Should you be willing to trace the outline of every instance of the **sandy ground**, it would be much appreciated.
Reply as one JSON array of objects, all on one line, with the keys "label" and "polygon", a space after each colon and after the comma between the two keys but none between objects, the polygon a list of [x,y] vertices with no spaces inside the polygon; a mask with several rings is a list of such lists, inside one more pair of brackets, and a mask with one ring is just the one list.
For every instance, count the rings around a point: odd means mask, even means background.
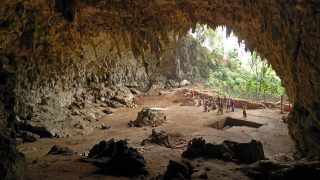
[{"label": "sandy ground", "polygon": [[[98,143],[102,140],[108,140],[112,138],[118,140],[123,139],[127,139],[130,146],[136,147],[140,145],[141,141],[146,138],[151,134],[152,127],[135,128],[135,127],[129,128],[127,124],[130,120],[134,120],[138,112],[144,107],[158,107],[167,108],[166,112],[167,122],[161,126],[153,128],[159,131],[161,130],[172,133],[177,132],[182,134],[187,140],[197,137],[202,137],[208,142],[213,142],[220,143],[225,140],[231,140],[239,142],[248,142],[254,139],[261,141],[263,145],[266,158],[274,159],[275,155],[293,153],[294,149],[294,144],[288,134],[287,125],[282,122],[280,111],[267,109],[251,110],[247,111],[248,116],[246,120],[257,122],[264,125],[257,129],[246,127],[234,127],[223,130],[218,130],[208,126],[208,124],[228,116],[242,119],[242,109],[236,109],[235,112],[228,112],[223,115],[218,115],[216,111],[204,112],[202,107],[186,106],[182,106],[178,103],[172,103],[177,97],[176,90],[172,90],[160,96],[150,96],[137,99],[138,108],[121,108],[116,110],[115,114],[105,116],[98,120],[112,127],[108,130],[97,129],[91,134],[86,136],[82,135],[66,138],[41,139],[33,143],[25,143],[18,146],[19,150],[25,154],[27,163],[27,179],[36,179],[128,179],[123,177],[115,177],[98,174],[96,167],[88,163],[83,163],[78,160],[81,154],[88,153],[92,146]],[[250,179],[235,169],[242,166],[233,163],[216,160],[206,160],[199,158],[191,161],[196,171],[193,175],[193,179],[197,179],[202,172],[207,171],[209,179]],[[154,145],[151,149],[144,151],[144,155],[149,173],[148,179],[164,173],[169,160],[181,160],[182,149],[169,149],[163,146]],[[59,156],[48,156],[46,155],[53,145],[67,146],[75,151],[79,155],[69,157]]]}]

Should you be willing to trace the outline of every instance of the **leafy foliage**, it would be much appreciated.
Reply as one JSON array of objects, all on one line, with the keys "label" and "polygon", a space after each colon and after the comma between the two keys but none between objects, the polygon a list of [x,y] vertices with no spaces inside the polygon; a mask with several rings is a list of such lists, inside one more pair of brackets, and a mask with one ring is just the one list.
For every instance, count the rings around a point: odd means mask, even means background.
[{"label": "leafy foliage", "polygon": [[227,52],[225,58],[223,58],[223,54],[224,50],[222,44],[222,35],[215,30],[207,28],[202,26],[197,28],[195,38],[203,44],[204,42],[208,43],[212,49],[210,56],[212,65],[208,76],[201,76],[206,78],[206,83],[215,91],[223,94],[230,95],[242,98],[261,100],[273,100],[278,99],[278,96],[283,94],[284,90],[281,84],[281,81],[278,77],[273,69],[268,64],[266,60],[262,58],[255,52],[252,53],[249,62],[249,68],[245,68],[242,64],[242,61],[238,59],[238,54],[237,50]]}]

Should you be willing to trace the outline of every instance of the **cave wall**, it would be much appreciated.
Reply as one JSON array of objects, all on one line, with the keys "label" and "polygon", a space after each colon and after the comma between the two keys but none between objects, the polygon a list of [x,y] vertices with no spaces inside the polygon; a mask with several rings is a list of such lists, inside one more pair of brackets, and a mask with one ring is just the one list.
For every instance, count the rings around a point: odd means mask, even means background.
[{"label": "cave wall", "polygon": [[[225,1],[211,0],[186,0],[182,1],[166,0],[125,0],[121,1],[111,0],[78,0],[41,0],[37,1],[21,0],[0,0],[0,44],[1,70],[14,79],[14,87],[7,88],[10,92],[14,91],[15,107],[6,101],[2,101],[2,106],[9,107],[8,112],[14,110],[21,115],[39,111],[38,105],[44,103],[41,99],[47,99],[52,106],[52,110],[56,110],[71,102],[71,94],[81,92],[88,82],[100,79],[112,84],[132,84],[144,87],[148,85],[159,76],[158,60],[170,42],[170,37],[183,37],[191,28],[195,28],[197,23],[206,24],[213,28],[219,25],[225,25],[237,35],[245,41],[248,50],[255,50],[265,57],[275,70],[282,80],[288,95],[294,106],[288,125],[290,133],[297,143],[297,147],[310,156],[320,156],[320,116],[319,112],[320,94],[319,32],[320,28],[319,2],[303,0],[299,1],[275,0],[268,1],[256,0]],[[50,115],[54,121],[63,116],[63,110]],[[9,115],[4,124],[10,125],[13,117]],[[149,51],[152,55],[148,56]]]}]

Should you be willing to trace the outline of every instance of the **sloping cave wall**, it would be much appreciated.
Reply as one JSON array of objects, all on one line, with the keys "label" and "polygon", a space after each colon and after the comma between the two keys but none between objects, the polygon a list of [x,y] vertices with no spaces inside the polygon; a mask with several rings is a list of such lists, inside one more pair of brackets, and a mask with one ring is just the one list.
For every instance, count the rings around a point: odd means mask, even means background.
[{"label": "sloping cave wall", "polygon": [[[223,1],[213,0],[186,0],[182,1],[168,0],[125,0],[121,1],[113,0],[41,0],[37,1],[19,0],[0,0],[0,41],[1,73],[1,98],[1,106],[5,107],[6,115],[1,120],[0,126],[7,130],[13,126],[14,116],[11,112],[22,114],[38,110],[33,108],[43,104],[42,99],[46,99],[52,104],[58,104],[50,109],[51,114],[40,118],[50,118],[58,123],[59,117],[63,117],[63,112],[58,109],[71,102],[71,94],[80,93],[88,82],[95,81],[102,79],[110,84],[129,84],[143,88],[148,86],[164,71],[157,67],[161,61],[160,57],[172,38],[184,36],[190,28],[195,28],[197,23],[207,24],[211,27],[224,24],[234,31],[240,38],[244,39],[249,50],[255,49],[263,56],[267,58],[282,80],[286,88],[287,93],[294,105],[288,125],[290,133],[297,143],[297,147],[310,156],[320,156],[320,65],[319,61],[320,43],[319,39],[320,21],[320,2],[303,0],[298,1],[276,0],[267,1],[257,0]],[[2,133],[0,137],[10,137]],[[164,60],[163,64],[171,64]],[[7,83],[6,79],[10,79],[10,84]],[[163,73],[167,77],[172,75]]]}]

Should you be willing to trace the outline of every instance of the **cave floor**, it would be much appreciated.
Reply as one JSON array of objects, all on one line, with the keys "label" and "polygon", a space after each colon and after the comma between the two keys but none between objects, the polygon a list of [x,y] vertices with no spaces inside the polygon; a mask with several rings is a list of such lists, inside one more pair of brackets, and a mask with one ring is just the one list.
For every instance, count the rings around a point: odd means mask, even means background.
[{"label": "cave floor", "polygon": [[[143,96],[136,100],[137,108],[118,108],[114,114],[105,116],[99,119],[99,121],[111,126],[111,129],[103,130],[98,128],[88,135],[77,135],[65,138],[43,138],[33,143],[24,143],[19,145],[18,149],[25,154],[27,163],[27,179],[128,179],[123,177],[115,177],[103,175],[96,173],[98,169],[89,163],[84,163],[79,161],[81,154],[88,153],[92,146],[98,143],[102,140],[108,140],[111,138],[118,140],[126,138],[130,146],[135,147],[139,147],[142,140],[151,135],[151,130],[162,131],[169,133],[181,133],[184,137],[187,140],[197,137],[202,137],[208,142],[213,142],[220,143],[224,140],[231,140],[239,142],[248,142],[254,139],[261,141],[263,145],[266,157],[277,161],[278,154],[289,154],[294,152],[294,144],[288,134],[287,125],[280,120],[282,116],[278,110],[268,109],[247,110],[248,116],[246,120],[258,123],[263,124],[260,128],[256,129],[245,127],[234,127],[223,130],[219,130],[208,126],[208,124],[228,116],[236,118],[242,119],[242,109],[236,109],[235,112],[228,112],[223,115],[218,115],[216,111],[204,112],[202,107],[186,106],[182,106],[178,103],[173,102],[177,97],[173,89],[160,96]],[[199,159],[189,160],[195,166],[196,172],[192,175],[193,179],[197,179],[201,173],[207,171],[209,179],[250,179],[237,169],[242,166],[232,163],[213,159],[209,160]],[[143,154],[146,161],[146,168],[150,174],[147,179],[164,173],[169,160],[182,160],[181,155],[184,149],[171,149],[158,145],[152,145],[151,149],[146,150]],[[129,128],[127,124],[130,120],[134,120],[138,112],[144,107],[157,107],[168,108],[165,112],[168,121],[160,127],[144,127],[140,128],[134,127]],[[69,156],[45,156],[53,145],[66,146],[75,151],[79,155]]]}]

